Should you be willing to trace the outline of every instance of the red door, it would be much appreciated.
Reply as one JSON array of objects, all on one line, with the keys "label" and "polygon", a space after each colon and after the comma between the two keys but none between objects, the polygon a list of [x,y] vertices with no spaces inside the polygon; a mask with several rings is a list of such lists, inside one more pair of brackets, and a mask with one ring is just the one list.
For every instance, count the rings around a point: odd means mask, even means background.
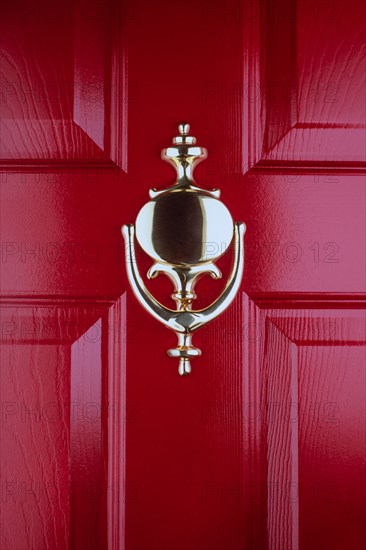
[{"label": "red door", "polygon": [[[271,3],[241,0],[181,2],[134,0],[123,2],[6,0],[2,3],[1,174],[1,413],[1,549],[146,550],[358,550],[365,548],[363,525],[365,513],[365,160],[364,5],[360,0],[323,2],[280,0]],[[169,144],[179,122],[185,119],[210,156],[195,172],[200,186],[219,189],[234,218],[247,223],[245,273],[242,289],[232,306],[194,339],[204,354],[193,363],[191,377],[178,377],[176,362],[165,355],[176,337],[142,310],[126,282],[121,224],[133,222],[151,187],[165,187],[173,181],[173,170],[160,160],[160,150]],[[202,306],[219,294],[219,282],[202,280],[198,288]],[[155,295],[170,295],[169,281],[152,281],[149,287]],[[144,274],[150,262],[140,253],[139,266]],[[228,261],[220,263],[227,274]]]}]

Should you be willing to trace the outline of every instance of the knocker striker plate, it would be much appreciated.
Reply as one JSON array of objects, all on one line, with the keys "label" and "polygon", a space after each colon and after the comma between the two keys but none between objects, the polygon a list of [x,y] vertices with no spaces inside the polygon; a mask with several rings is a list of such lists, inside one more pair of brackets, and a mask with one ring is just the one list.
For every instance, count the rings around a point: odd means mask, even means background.
[{"label": "knocker striker plate", "polygon": [[[176,333],[178,338],[177,346],[167,351],[168,355],[179,359],[178,374],[185,375],[191,372],[191,358],[201,355],[201,351],[192,345],[193,332],[222,313],[234,299],[241,282],[244,266],[244,242],[245,224],[241,222],[234,223],[226,206],[219,200],[220,190],[216,189],[209,191],[198,187],[193,177],[193,171],[196,165],[207,157],[206,149],[196,146],[196,139],[189,135],[189,125],[183,122],[179,127],[179,135],[173,138],[172,145],[162,151],[162,158],[174,166],[177,173],[176,181],[171,187],[161,190],[151,189],[149,193],[151,200],[142,207],[137,217],[135,225],[124,225],[122,231],[126,244],[126,268],[130,284],[139,302],[157,319]],[[196,297],[195,286],[197,282],[203,275],[207,274],[216,279],[221,278],[222,274],[214,262],[223,255],[233,241],[234,247],[234,260],[232,270],[225,287],[220,296],[209,307],[199,310],[192,309],[192,303]],[[176,310],[168,308],[155,299],[147,289],[138,270],[134,253],[135,237],[143,250],[155,261],[146,275],[150,280],[160,274],[165,274],[172,282],[174,286],[172,297],[176,303]]]}]

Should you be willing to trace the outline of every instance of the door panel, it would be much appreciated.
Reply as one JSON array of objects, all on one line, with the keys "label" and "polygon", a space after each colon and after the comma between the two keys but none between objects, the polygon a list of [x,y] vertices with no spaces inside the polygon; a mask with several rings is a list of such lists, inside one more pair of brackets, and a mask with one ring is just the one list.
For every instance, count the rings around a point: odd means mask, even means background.
[{"label": "door panel", "polygon": [[[1,279],[3,357],[1,371],[3,399],[12,402],[3,423],[4,549],[54,548],[133,550],[289,550],[313,548],[355,550],[363,544],[361,529],[362,432],[364,415],[365,225],[365,93],[360,44],[365,18],[363,3],[288,1],[264,2],[236,0],[175,3],[170,1],[64,2],[3,2],[1,169],[2,246]],[[196,181],[205,188],[219,187],[234,219],[246,221],[246,262],[243,290],[229,310],[195,337],[204,354],[193,365],[192,377],[178,378],[175,362],[164,354],[175,338],[145,313],[133,297],[126,280],[120,226],[134,220],[151,187],[167,187],[174,174],[160,159],[160,150],[169,144],[181,119],[187,119],[199,142],[209,150],[209,159],[196,168]],[[31,413],[24,424],[17,409],[25,398],[29,405],[55,403],[62,411],[61,422],[52,423]],[[219,282],[201,280],[198,307],[202,307],[220,294]],[[157,280],[148,284],[153,294],[172,307],[169,281]],[[49,480],[58,488],[57,500],[44,492],[38,500],[28,492],[38,480],[43,487]],[[139,269],[144,275],[151,262],[137,249]],[[228,273],[230,254],[218,263]]]},{"label": "door panel", "polygon": [[[111,160],[121,162],[121,155],[118,151],[119,138],[111,134],[117,127],[111,124],[111,114],[123,118],[122,81],[120,67],[123,61],[120,39],[118,4],[98,1],[92,4],[82,1],[49,3],[36,0],[2,2],[1,44],[2,50],[1,161],[12,168],[22,159],[21,165],[46,163],[51,160],[60,160],[63,166],[78,163],[108,164]],[[119,128],[126,122],[121,120]]]},{"label": "door panel", "polygon": [[298,300],[278,296],[268,300],[267,296],[257,296],[254,301],[245,296],[244,303],[245,318],[250,320],[251,326],[244,343],[244,354],[250,366],[247,381],[248,391],[244,412],[245,424],[251,446],[251,476],[255,498],[253,507],[254,539],[270,549],[362,548],[364,544],[363,520],[365,501],[365,470],[364,466],[365,444],[365,317],[363,305],[343,297],[322,296],[322,301],[307,294]]},{"label": "door panel", "polygon": [[[68,486],[69,478],[68,464],[69,452],[69,409],[65,405],[70,387],[67,366],[70,360],[67,348],[60,346],[45,345],[38,349],[28,344],[21,346],[7,345],[2,347],[1,362],[3,366],[8,364],[8,369],[2,369],[1,383],[2,391],[2,423],[1,444],[6,453],[2,452],[2,547],[11,549],[52,546],[68,547],[70,507]],[[42,403],[43,407],[39,410],[39,400],[42,390],[47,393],[47,401]]]},{"label": "door panel", "polygon": [[[278,0],[274,2],[254,3],[246,25],[251,27],[250,32],[245,31],[245,48],[249,47],[252,64],[248,78],[249,84],[244,87],[244,101],[248,101],[248,111],[249,124],[254,126],[252,139],[258,143],[254,162],[267,167],[316,167],[320,170],[334,166],[355,169],[364,167],[366,144],[365,137],[366,109],[363,37],[365,32],[365,3],[355,0],[348,5],[341,1],[325,2]],[[252,167],[253,163],[249,159],[245,163],[245,169]]]},{"label": "door panel", "polygon": [[[267,15],[267,27],[269,34],[267,49],[268,60],[267,85],[267,97],[271,97],[269,115],[267,119],[267,155],[270,160],[356,163],[365,160],[365,77],[363,69],[362,37],[365,31],[365,10],[362,2],[353,1],[350,9],[342,2],[322,3],[316,4],[306,0],[295,3],[286,2],[283,6],[269,3]],[[289,115],[289,123],[280,136],[277,121],[287,111]],[[283,53],[288,57],[287,63],[283,63]],[[283,67],[291,69],[284,73]],[[282,37],[280,41],[275,41],[278,36]]]},{"label": "door panel", "polygon": [[3,300],[1,311],[2,342],[1,349],[1,409],[2,413],[1,434],[1,480],[2,492],[1,547],[16,550],[27,548],[107,548],[115,539],[117,547],[122,547],[120,525],[120,518],[123,505],[124,464],[122,443],[124,435],[124,424],[121,420],[125,414],[124,381],[120,371],[124,361],[120,354],[124,330],[122,322],[123,300],[110,307],[102,303],[79,304],[74,301],[67,306],[65,298],[59,303],[37,299],[34,304],[25,304],[25,297],[18,300]]}]

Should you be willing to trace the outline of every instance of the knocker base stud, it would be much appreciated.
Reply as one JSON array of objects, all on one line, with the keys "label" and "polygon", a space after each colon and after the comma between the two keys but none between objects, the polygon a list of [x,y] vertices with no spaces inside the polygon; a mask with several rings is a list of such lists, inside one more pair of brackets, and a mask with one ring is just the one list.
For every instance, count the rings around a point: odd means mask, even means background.
[{"label": "knocker base stud", "polygon": [[183,334],[177,333],[178,339],[178,344],[176,348],[169,349],[167,353],[169,357],[173,357],[179,358],[179,362],[178,373],[181,375],[186,375],[191,373],[191,364],[190,359],[201,355],[201,350],[197,348],[192,345],[192,334]]},{"label": "knocker base stud", "polygon": [[[244,266],[244,248],[243,239],[245,231],[245,223],[239,222],[234,224],[227,208],[219,199],[220,192],[217,188],[211,191],[199,188],[193,178],[193,169],[199,162],[207,157],[207,151],[203,148],[197,147],[195,138],[189,135],[189,124],[182,123],[179,127],[180,135],[174,138],[172,146],[162,151],[162,158],[173,164],[177,172],[177,179],[173,186],[163,191],[150,190],[151,199],[140,211],[137,217],[135,226],[131,224],[123,226],[122,231],[126,244],[126,268],[130,284],[139,302],[157,319],[176,333],[178,338],[177,346],[168,350],[168,355],[179,359],[178,374],[185,375],[191,372],[191,359],[201,355],[201,351],[192,345],[192,336],[195,331],[222,313],[234,299],[241,282]],[[207,274],[216,279],[221,278],[222,274],[214,263],[234,241],[234,260],[232,270],[225,287],[220,296],[209,307],[199,310],[192,309],[192,303],[196,297],[195,286],[199,279]],[[155,261],[146,275],[150,280],[161,274],[166,275],[172,282],[174,286],[172,297],[176,304],[175,310],[166,307],[153,297],[146,287],[138,271],[134,251],[135,237],[144,251]],[[224,247],[217,246],[217,250],[208,254],[207,247],[215,243],[224,243]]]}]

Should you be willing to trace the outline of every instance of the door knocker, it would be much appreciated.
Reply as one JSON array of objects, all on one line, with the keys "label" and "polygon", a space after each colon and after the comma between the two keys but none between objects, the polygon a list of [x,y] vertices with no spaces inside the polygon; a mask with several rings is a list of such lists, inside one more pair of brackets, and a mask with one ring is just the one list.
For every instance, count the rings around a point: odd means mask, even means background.
[{"label": "door knocker", "polygon": [[[145,309],[153,316],[176,333],[178,340],[177,346],[167,351],[168,356],[179,358],[179,375],[185,375],[191,372],[190,359],[201,355],[201,350],[192,345],[192,336],[195,331],[222,313],[234,299],[241,282],[244,266],[244,235],[246,227],[243,222],[233,223],[230,212],[219,199],[220,189],[210,191],[198,187],[193,177],[193,171],[196,165],[207,157],[207,149],[196,146],[196,138],[189,135],[190,126],[183,122],[179,127],[179,135],[173,138],[172,145],[162,151],[161,157],[174,166],[177,172],[176,182],[169,188],[161,190],[151,189],[149,195],[151,200],[143,206],[138,215],[135,224],[123,225],[122,230],[126,245],[126,267],[129,281],[136,297]],[[224,254],[233,240],[234,244],[234,260],[232,270],[225,287],[220,296],[208,307],[198,310],[192,309],[192,303],[196,296],[194,289],[197,282],[206,273],[217,279],[223,276],[214,261]],[[161,274],[168,276],[176,288],[172,296],[176,303],[176,310],[168,308],[155,299],[146,287],[137,267],[134,250],[135,237],[142,248],[154,261],[147,274],[148,279],[152,279]]]}]

